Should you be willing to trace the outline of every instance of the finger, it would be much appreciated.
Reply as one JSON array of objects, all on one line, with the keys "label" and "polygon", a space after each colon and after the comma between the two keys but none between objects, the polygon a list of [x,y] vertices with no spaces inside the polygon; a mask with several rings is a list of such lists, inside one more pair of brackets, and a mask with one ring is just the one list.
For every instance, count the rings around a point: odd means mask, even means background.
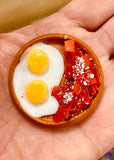
[{"label": "finger", "polygon": [[101,1],[95,0],[93,1],[89,0],[85,0],[81,1],[77,0],[73,0],[75,1],[70,2],[67,6],[60,10],[60,13],[62,13],[68,17],[73,20],[80,26],[85,28],[90,31],[94,31],[95,30],[100,26],[108,19],[112,16],[114,15],[114,5],[113,0],[99,0]]},{"label": "finger", "polygon": [[100,28],[99,29],[95,34],[96,37],[97,35],[97,38],[100,43],[101,44],[103,45],[105,49],[105,52],[110,60],[114,55],[114,16],[111,18]]}]

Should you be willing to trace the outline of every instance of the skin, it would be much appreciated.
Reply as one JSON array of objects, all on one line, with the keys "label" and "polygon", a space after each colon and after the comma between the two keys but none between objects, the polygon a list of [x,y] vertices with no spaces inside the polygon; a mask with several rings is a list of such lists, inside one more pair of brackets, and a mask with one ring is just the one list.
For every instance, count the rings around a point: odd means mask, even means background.
[{"label": "skin", "polygon": [[[11,33],[4,34],[0,34],[0,160],[37,160],[47,160],[51,159],[56,160],[96,160],[114,146],[114,76],[114,30],[114,5],[113,0],[95,0],[93,1],[89,0],[77,1],[79,0],[74,0],[66,6],[56,13],[37,22],[31,25]],[[85,121],[81,124],[65,128],[52,128],[42,127],[35,123],[30,121],[30,119],[24,116],[14,105],[9,94],[8,87],[8,78],[7,80],[9,66],[14,56],[21,46],[33,38],[40,35],[48,33],[53,33],[56,32],[60,32],[70,34],[82,40],[91,47],[98,57],[101,63],[104,73],[104,90],[102,98],[97,108],[93,114]]]}]

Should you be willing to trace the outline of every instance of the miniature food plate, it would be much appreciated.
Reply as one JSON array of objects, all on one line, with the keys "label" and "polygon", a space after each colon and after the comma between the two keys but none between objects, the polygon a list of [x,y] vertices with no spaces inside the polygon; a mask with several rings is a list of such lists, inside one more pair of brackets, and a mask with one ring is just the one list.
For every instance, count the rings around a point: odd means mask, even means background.
[{"label": "miniature food plate", "polygon": [[[85,43],[78,39],[72,36],[66,34],[57,33],[53,34],[49,34],[40,36],[32,40],[23,46],[18,52],[15,56],[11,64],[9,71],[8,81],[9,89],[10,94],[14,102],[21,110],[23,112],[32,119],[42,124],[49,125],[57,125],[75,124],[80,122],[90,116],[97,106],[100,101],[102,94],[104,81],[103,77],[103,73],[101,65],[96,55]],[[40,61],[38,58],[38,53],[40,56]],[[30,76],[30,80],[26,79]],[[23,92],[20,91],[22,87]],[[38,63],[35,61],[38,59]],[[18,71],[20,67],[21,71]],[[41,67],[38,66],[40,63]],[[34,59],[34,55],[36,56]],[[38,97],[36,98],[36,94]],[[25,97],[25,101],[23,100]]]}]

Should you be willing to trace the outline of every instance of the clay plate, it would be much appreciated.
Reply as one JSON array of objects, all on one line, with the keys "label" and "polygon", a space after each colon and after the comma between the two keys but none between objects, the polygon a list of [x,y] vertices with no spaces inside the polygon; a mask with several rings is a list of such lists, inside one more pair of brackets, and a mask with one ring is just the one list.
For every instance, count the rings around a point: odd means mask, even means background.
[{"label": "clay plate", "polygon": [[[103,78],[103,73],[101,65],[96,55],[95,54],[85,43],[78,39],[72,36],[64,34],[58,33],[54,33],[56,34],[49,34],[41,36],[38,37],[30,41],[21,48],[15,56],[12,62],[9,70],[8,81],[8,85],[10,94],[14,102],[21,110],[22,111],[32,119],[42,124],[49,125],[61,125],[70,124],[70,125],[75,123],[79,123],[80,122],[86,118],[94,111],[98,104],[101,98],[101,97],[103,90],[104,79]],[[95,63],[97,68],[98,68],[100,75],[100,83],[101,81],[98,92],[96,96],[92,101],[91,104],[88,109],[84,110],[83,112],[76,116],[71,118],[70,120],[59,122],[61,123],[57,123],[53,121],[53,117],[51,116],[46,116],[39,118],[34,117],[25,112],[23,108],[21,106],[16,96],[13,86],[13,75],[16,67],[19,62],[20,58],[26,49],[36,43],[41,42],[51,45],[57,48],[63,57],[64,60],[64,54],[63,56],[64,48],[64,40],[68,40],[66,39],[71,39],[75,40],[76,44],[86,51],[93,59],[94,63]],[[64,76],[61,81],[61,84],[64,83]]]}]

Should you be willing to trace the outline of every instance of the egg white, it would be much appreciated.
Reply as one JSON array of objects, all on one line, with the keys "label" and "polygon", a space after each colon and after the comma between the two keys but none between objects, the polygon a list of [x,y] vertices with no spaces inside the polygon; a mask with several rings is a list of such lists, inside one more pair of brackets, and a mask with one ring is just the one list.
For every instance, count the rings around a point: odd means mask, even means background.
[{"label": "egg white", "polygon": [[[51,97],[51,92],[53,87],[59,85],[60,82],[64,72],[64,64],[63,59],[59,51],[55,48],[53,46],[42,43],[38,43],[34,45],[33,45],[25,50],[25,51],[21,57],[20,62],[16,67],[14,73],[13,80],[14,90],[18,100],[25,111],[26,112],[30,115],[34,117],[41,117],[46,115],[50,115],[55,114],[59,106],[57,101],[52,95]],[[28,100],[25,95],[25,86],[26,86],[28,82],[32,81],[33,80],[43,80],[47,85],[49,90],[49,94],[47,98],[43,103],[39,104],[34,104],[28,101]],[[49,67],[46,72],[39,74],[35,74],[30,71],[27,66],[26,60],[28,52],[32,49],[40,49],[42,50],[48,55],[49,59]]]}]

